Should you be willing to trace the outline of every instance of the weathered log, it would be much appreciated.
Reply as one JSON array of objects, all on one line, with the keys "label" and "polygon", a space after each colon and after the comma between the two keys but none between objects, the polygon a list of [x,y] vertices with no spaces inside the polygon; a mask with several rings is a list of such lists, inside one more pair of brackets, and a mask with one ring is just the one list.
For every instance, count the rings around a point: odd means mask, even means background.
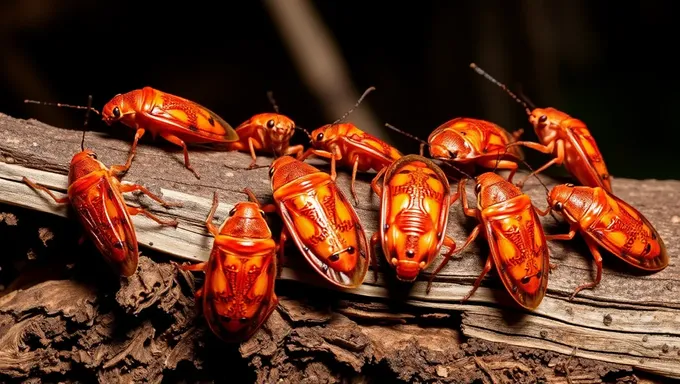
[{"label": "weathered log", "polygon": [[[551,255],[558,268],[551,273],[547,295],[539,308],[530,314],[515,307],[493,273],[466,304],[459,303],[481,270],[485,247],[480,241],[441,271],[429,295],[425,293],[428,272],[411,286],[395,283],[390,270],[381,265],[379,280],[374,284],[371,272],[360,289],[340,291],[326,285],[306,265],[294,247],[287,248],[288,259],[276,288],[289,295],[261,332],[240,347],[240,353],[256,370],[259,380],[314,378],[324,381],[361,374],[366,377],[385,372],[407,381],[468,382],[475,378],[500,383],[515,375],[523,380],[561,377],[566,363],[573,383],[580,374],[585,382],[629,376],[633,370],[680,378],[680,273],[675,262],[680,232],[680,181],[614,179],[614,187],[618,195],[635,206],[655,224],[671,253],[671,264],[665,271],[649,275],[636,273],[608,254],[601,285],[568,301],[568,296],[579,283],[592,278],[591,258],[581,240],[550,243]],[[124,282],[115,299],[101,294],[96,286],[80,287],[78,278],[47,282],[0,298],[0,330],[12,330],[1,337],[0,371],[11,377],[27,378],[72,369],[104,379],[127,373],[153,381],[174,370],[182,360],[193,361],[194,370],[205,371],[199,356],[205,353],[207,340],[212,340],[200,324],[189,320],[192,304],[193,279],[157,257],[159,265],[145,258],[136,277]],[[236,202],[246,198],[241,189],[248,186],[265,202],[272,199],[266,168],[248,170],[249,155],[231,152],[193,150],[190,154],[193,165],[203,177],[198,181],[183,167],[180,153],[160,142],[155,146],[142,144],[125,181],[141,183],[168,199],[182,202],[185,206],[167,210],[152,203],[145,197],[129,196],[130,203],[144,205],[157,215],[179,218],[179,228],[162,228],[143,217],[133,217],[143,254],[163,254],[183,260],[206,260],[212,243],[203,225],[214,189],[221,193],[220,221]],[[66,217],[70,212],[22,184],[21,176],[27,176],[57,192],[65,193],[68,164],[73,154],[79,150],[80,132],[0,115],[0,180],[0,202]],[[130,143],[101,133],[89,133],[85,145],[95,150],[106,165],[124,162]],[[370,194],[366,175],[357,186],[361,201],[358,211],[369,237],[376,228],[378,199]],[[471,224],[455,205],[451,212],[449,234],[461,245]],[[129,322],[126,335],[96,331],[97,318],[114,323]],[[544,207],[545,190],[533,179],[524,188],[538,206]],[[102,351],[85,364],[73,360],[71,352],[91,353]],[[549,218],[543,222],[549,234],[566,230]],[[44,297],[46,291],[56,296],[48,309],[44,300],[25,302],[29,297]],[[300,293],[309,295],[309,285],[316,286],[315,299],[305,304]],[[348,174],[340,173],[337,183],[348,193]],[[154,353],[173,357],[158,367]],[[91,306],[70,304],[95,300],[99,304]],[[89,332],[100,334],[98,341],[90,341]],[[262,156],[258,162],[264,166],[272,159]],[[272,219],[275,234],[281,224]],[[56,295],[57,287],[71,293]],[[66,303],[58,301],[73,295]]]}]

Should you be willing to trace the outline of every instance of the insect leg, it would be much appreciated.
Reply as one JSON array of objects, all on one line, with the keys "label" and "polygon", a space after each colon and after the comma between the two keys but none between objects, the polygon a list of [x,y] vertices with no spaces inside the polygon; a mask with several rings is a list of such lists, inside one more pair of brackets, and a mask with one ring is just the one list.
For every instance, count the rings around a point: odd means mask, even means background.
[{"label": "insect leg", "polygon": [[379,183],[380,178],[383,176],[387,169],[387,167],[384,167],[378,172],[374,178],[371,183],[371,187],[372,189],[379,197],[382,196],[382,187]]},{"label": "insect leg", "polygon": [[139,191],[146,195],[153,200],[157,202],[166,208],[175,207],[182,207],[182,204],[178,202],[174,203],[166,201],[149,191],[146,187],[136,184],[119,184],[119,191],[122,193]]},{"label": "insect leg", "polygon": [[69,202],[69,200],[68,196],[60,198],[53,194],[50,190],[43,186],[41,186],[32,181],[25,177],[22,178],[22,179],[24,183],[28,184],[27,185],[35,190],[39,190],[44,192],[48,194],[56,203],[61,204],[65,204]]},{"label": "insect leg", "polygon": [[[564,158],[564,143],[561,139],[557,139],[550,144],[547,148],[552,146],[552,143],[556,143],[557,153],[555,157],[539,168],[532,172],[523,179],[517,185],[521,188],[526,181],[532,176],[536,175],[541,172],[553,165],[562,165]],[[533,143],[533,144],[540,145],[540,144]]]},{"label": "insect leg", "polygon": [[452,239],[454,251],[449,250],[449,252],[444,256],[444,260],[442,262],[432,274],[430,278],[426,289],[426,293],[429,293],[431,286],[432,282],[436,276],[444,267],[448,263],[452,256],[463,251],[479,234],[482,228],[482,224],[478,224],[472,231],[465,242],[462,247],[455,250],[455,243]]},{"label": "insect leg", "polygon": [[374,282],[377,282],[378,278],[378,269],[377,254],[376,249],[378,245],[379,241],[379,233],[375,232],[372,236],[370,240],[371,258],[372,266],[374,270]]},{"label": "insect leg", "polygon": [[200,175],[194,169],[190,164],[187,146],[185,142],[176,136],[168,133],[161,133],[160,136],[166,140],[170,142],[183,148],[184,159],[185,167],[193,173],[197,179],[200,179]]},{"label": "insect leg", "polygon": [[420,156],[424,156],[424,149],[426,144],[424,143],[420,143],[419,150],[419,154]]},{"label": "insect leg", "polygon": [[512,136],[515,141],[517,141],[521,136],[524,132],[524,130],[525,129],[521,128],[517,130],[513,132],[512,131]]},{"label": "insect leg", "polygon": [[256,162],[257,158],[254,147],[255,140],[251,137],[248,137],[248,145],[250,152],[252,160],[248,168],[252,169],[256,167]]},{"label": "insect leg", "polygon": [[572,240],[576,233],[576,228],[572,227],[571,227],[568,233],[564,234],[545,235],[546,240],[552,241],[555,240]]},{"label": "insect leg", "polygon": [[163,226],[170,226],[177,227],[178,221],[174,219],[170,220],[165,220],[158,217],[145,210],[142,208],[127,206],[127,210],[130,215],[134,215],[141,214]]},{"label": "insect leg", "polygon": [[284,151],[284,155],[288,155],[297,157],[299,158],[303,152],[304,150],[304,146],[302,145],[296,145],[294,146],[289,147]]},{"label": "insect leg", "polygon": [[488,272],[492,269],[493,265],[493,260],[491,254],[488,257],[482,272],[480,274],[476,280],[473,286],[473,287],[466,296],[462,299],[461,298],[461,302],[464,302],[468,300],[476,291],[481,284],[482,279],[483,279]]},{"label": "insect leg", "polygon": [[289,234],[287,229],[284,227],[281,232],[279,240],[278,250],[279,252],[278,257],[279,259],[277,265],[277,278],[279,278],[284,265],[285,255],[284,248],[285,250],[285,244],[288,239]]},{"label": "insect leg", "polygon": [[467,194],[465,188],[466,179],[462,179],[459,183],[459,194],[463,211],[466,216],[475,217],[477,216],[477,208],[470,208],[468,204],[467,198]]},{"label": "insect leg", "polygon": [[351,182],[350,186],[351,192],[355,201],[355,206],[359,206],[359,202],[355,189],[355,183],[359,162],[359,157],[357,156],[356,155],[353,164],[353,166]]},{"label": "insect leg", "polygon": [[203,271],[207,264],[207,262],[200,262],[202,263],[190,264],[182,265],[178,265],[179,268],[185,271]]},{"label": "insect leg", "polygon": [[219,204],[218,194],[216,190],[213,195],[213,202],[210,210],[205,222],[206,227],[211,234],[215,237],[219,234],[219,230],[213,223],[214,215]]},{"label": "insect leg", "polygon": [[[132,161],[136,153],[136,149],[138,142],[145,133],[145,128],[138,128],[135,134],[134,140],[129,152],[128,158],[127,159],[125,165],[116,167],[115,175],[117,176],[124,173],[128,171],[131,166]],[[113,173],[113,167],[112,170]]]},{"label": "insect leg", "polygon": [[323,158],[330,159],[331,165],[331,177],[334,181],[336,177],[336,171],[335,166],[336,160],[341,160],[342,156],[337,149],[334,148],[333,153],[323,150],[319,150],[311,148],[302,154],[298,160],[303,161],[312,155],[315,155]]},{"label": "insect leg", "polygon": [[596,279],[592,282],[583,284],[577,287],[570,297],[571,301],[582,289],[592,289],[600,283],[602,274],[602,258],[596,243],[589,239],[585,238],[586,243],[594,258],[597,269]]},{"label": "insect leg", "polygon": [[516,162],[509,160],[501,160],[497,162],[494,158],[494,160],[488,160],[479,164],[482,166],[488,168],[504,169],[511,170],[507,180],[508,182],[512,182],[512,179],[516,172],[518,168],[518,164]]}]

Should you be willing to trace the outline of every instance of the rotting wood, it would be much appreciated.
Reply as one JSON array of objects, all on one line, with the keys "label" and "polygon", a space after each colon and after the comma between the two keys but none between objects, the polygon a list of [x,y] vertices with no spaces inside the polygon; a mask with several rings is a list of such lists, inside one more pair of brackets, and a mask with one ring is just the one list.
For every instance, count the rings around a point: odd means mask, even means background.
[{"label": "rotting wood", "polygon": [[[441,272],[429,295],[425,294],[427,272],[408,290],[396,285],[389,271],[382,266],[379,280],[374,285],[370,271],[365,282],[358,290],[344,292],[360,299],[379,298],[435,310],[455,310],[463,313],[463,334],[489,340],[569,354],[576,347],[576,357],[588,357],[611,363],[617,363],[672,377],[680,377],[680,273],[676,262],[680,227],[673,219],[680,214],[680,182],[648,180],[642,181],[614,179],[616,193],[648,216],[666,242],[671,258],[671,265],[660,273],[649,275],[636,274],[612,256],[605,255],[603,280],[597,289],[584,291],[572,302],[566,299],[578,284],[592,278],[592,258],[578,236],[573,242],[554,242],[550,244],[552,261],[559,265],[551,274],[547,296],[535,312],[528,314],[515,307],[493,273],[467,304],[458,301],[468,292],[484,261],[485,246],[479,241]],[[264,201],[272,200],[266,168],[247,170],[248,154],[193,151],[192,163],[203,176],[198,182],[182,167],[181,152],[166,152],[167,146],[141,145],[126,181],[140,183],[162,194],[167,199],[184,203],[184,207],[167,210],[142,197],[130,194],[129,201],[133,204],[142,204],[161,216],[177,217],[181,223],[178,228],[162,228],[142,216],[134,217],[142,252],[153,249],[184,260],[204,260],[208,255],[212,241],[203,227],[214,189],[222,194],[218,215],[220,221],[237,200],[246,199],[241,189],[247,185]],[[76,131],[56,128],[34,121],[18,120],[0,114],[0,154],[7,163],[0,163],[0,203],[13,204],[66,217],[69,211],[25,186],[19,180],[25,175],[58,192],[65,193],[67,165],[79,146],[80,134]],[[130,143],[99,133],[88,133],[85,146],[94,149],[106,165],[123,162]],[[330,289],[301,262],[296,249],[288,247],[289,263],[283,271],[281,280],[316,285]],[[358,211],[369,237],[377,227],[377,197],[368,198],[362,198]],[[464,218],[457,203],[452,210],[448,233],[461,245],[472,223]],[[524,189],[542,209],[545,205],[545,191],[534,179]],[[358,179],[357,189],[360,196],[369,196],[368,176]],[[544,222],[548,233],[567,230],[548,217]],[[349,176],[343,171],[337,180],[342,190],[348,193]],[[265,166],[271,158],[259,157],[258,163]],[[598,341],[592,334],[607,335]],[[607,336],[620,342],[607,342]]]}]

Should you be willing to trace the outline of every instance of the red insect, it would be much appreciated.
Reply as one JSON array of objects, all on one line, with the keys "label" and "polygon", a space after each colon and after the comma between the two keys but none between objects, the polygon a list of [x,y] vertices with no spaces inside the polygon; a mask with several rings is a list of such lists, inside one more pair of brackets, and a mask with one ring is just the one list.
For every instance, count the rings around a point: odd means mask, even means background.
[{"label": "red insect", "polygon": [[[444,244],[449,248],[445,258],[449,258],[456,248],[455,241],[446,235],[450,206],[458,199],[458,193],[452,196],[448,179],[442,170],[433,162],[419,155],[406,155],[380,171],[373,180],[371,185],[374,192],[381,197],[380,228],[371,238],[371,250],[380,242],[387,260],[396,270],[397,278],[404,281],[414,281],[420,272],[429,266]],[[382,178],[383,184],[378,183]]]},{"label": "red insect", "polygon": [[265,217],[265,212],[252,191],[245,189],[250,201],[237,203],[229,213],[228,217],[218,229],[212,222],[219,203],[217,191],[214,193],[213,204],[206,220],[207,229],[214,238],[214,245],[208,262],[182,266],[184,270],[205,271],[205,283],[196,293],[196,297],[199,302],[206,321],[213,333],[225,342],[238,342],[248,340],[268,318],[277,306],[278,300],[274,290],[277,271],[276,255],[278,246],[273,238]]},{"label": "red insect", "polygon": [[524,107],[541,143],[522,141],[515,142],[511,145],[521,145],[548,154],[552,154],[554,158],[534,171],[517,185],[521,186],[530,176],[540,173],[554,164],[559,165],[564,164],[568,171],[583,185],[594,187],[598,186],[612,193],[611,178],[599,149],[593,137],[584,122],[553,108],[537,108],[530,110],[527,104],[513,93],[503,84],[493,78],[473,63],[469,64],[475,71],[503,89],[516,101]]},{"label": "red insect", "polygon": [[126,205],[122,193],[138,191],[145,194],[165,207],[178,207],[182,204],[166,202],[142,186],[134,184],[121,184],[118,177],[128,170],[128,166],[114,165],[110,169],[97,159],[97,155],[91,150],[86,150],[81,142],[82,151],[73,156],[70,164],[67,197],[59,198],[48,189],[24,177],[23,181],[32,188],[46,193],[59,204],[71,204],[86,233],[110,265],[122,276],[132,276],[137,269],[139,253],[135,230],[129,215],[141,214],[164,226],[178,226],[177,220],[163,220],[143,209]]},{"label": "red insect", "polygon": [[[101,112],[89,107],[74,106],[63,104],[52,104],[57,106],[91,110],[102,116],[103,121],[110,125],[117,121],[136,130],[135,137],[125,166],[129,168],[136,151],[139,139],[148,131],[155,137],[159,136],[168,141],[183,148],[184,160],[185,167],[200,179],[199,175],[190,164],[188,153],[187,144],[228,143],[239,140],[238,134],[230,125],[215,113],[192,101],[148,87],[135,90],[114,96],[104,107]],[[27,99],[26,102],[35,102]]]},{"label": "red insect", "polygon": [[306,259],[319,274],[332,284],[346,288],[354,288],[361,285],[367,272],[370,256],[366,236],[362,225],[353,207],[329,175],[308,164],[289,156],[282,156],[272,162],[269,172],[275,204],[266,207],[271,210],[277,209],[285,225],[280,238],[280,257],[282,261],[285,243],[290,235]]},{"label": "red insect", "polygon": [[597,275],[593,282],[580,285],[573,293],[571,299],[582,289],[591,289],[599,284],[602,274],[602,257],[598,248],[602,248],[623,260],[627,263],[641,270],[657,272],[666,268],[669,262],[669,255],[662,239],[654,227],[637,209],[600,187],[575,186],[571,183],[554,186],[548,197],[549,208],[560,213],[570,225],[570,230],[567,234],[547,235],[548,240],[571,240],[577,231],[582,235],[597,264]]},{"label": "red insect", "polygon": [[237,127],[236,132],[240,140],[225,145],[228,150],[249,151],[253,159],[248,168],[255,168],[257,158],[256,151],[268,153],[273,153],[276,157],[284,155],[300,155],[304,149],[303,145],[299,145],[289,146],[291,140],[296,129],[308,134],[305,130],[296,126],[294,121],[284,115],[279,114],[279,110],[270,92],[268,95],[276,113],[263,113],[255,115]]},{"label": "red insect", "polygon": [[[490,252],[482,272],[474,283],[474,287],[461,301],[466,301],[476,291],[484,277],[494,265],[505,287],[515,301],[521,306],[530,310],[537,308],[545,294],[550,268],[549,253],[544,232],[538,215],[545,216],[549,211],[542,212],[534,207],[528,195],[522,193],[520,189],[500,176],[492,172],[487,172],[476,177],[477,208],[469,208],[465,186],[468,179],[464,178],[459,182],[459,193],[465,216],[476,217],[479,223],[473,230],[464,244],[456,253],[462,251],[481,233],[488,241]],[[433,274],[430,282],[448,261],[447,257]]]},{"label": "red insect", "polygon": [[351,123],[341,123],[361,102],[375,87],[370,87],[364,93],[355,106],[342,117],[332,124],[325,125],[313,131],[310,137],[312,146],[297,159],[303,161],[311,155],[315,155],[330,160],[331,178],[334,182],[337,176],[336,169],[336,162],[344,166],[352,169],[351,192],[357,206],[359,201],[355,190],[355,180],[358,171],[366,172],[371,169],[379,171],[401,157],[402,153],[383,141],[361,130]]},{"label": "red insect", "polygon": [[448,121],[436,128],[429,136],[427,142],[415,136],[386,123],[387,127],[420,142],[420,154],[423,155],[425,146],[428,146],[430,157],[457,165],[466,164],[474,164],[486,168],[502,169],[511,170],[507,180],[511,182],[518,168],[517,162],[523,160],[524,156],[519,147],[507,147],[512,143],[522,134],[523,130],[514,131],[512,134],[496,124],[487,121],[465,117],[459,117]]}]

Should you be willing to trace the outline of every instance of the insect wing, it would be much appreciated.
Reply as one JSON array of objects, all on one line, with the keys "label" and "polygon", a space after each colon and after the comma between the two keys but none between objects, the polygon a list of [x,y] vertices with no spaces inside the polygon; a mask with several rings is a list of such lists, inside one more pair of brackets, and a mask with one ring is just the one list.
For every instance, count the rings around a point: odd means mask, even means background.
[{"label": "insect wing", "polygon": [[165,93],[161,95],[162,103],[158,103],[149,111],[145,113],[146,117],[164,125],[168,125],[177,129],[184,137],[191,135],[220,142],[226,142],[237,141],[239,137],[234,128],[215,113],[199,104],[189,100]]},{"label": "insect wing", "polygon": [[357,134],[359,133],[354,133],[346,137],[346,140],[354,146],[364,152],[381,159],[386,165],[404,156],[396,149],[385,142],[365,133]]},{"label": "insect wing", "polygon": [[123,276],[131,276],[136,271],[138,262],[138,245],[133,225],[122,196],[116,191],[107,178],[102,177],[94,181],[92,177],[86,177],[71,186],[73,192],[69,192],[71,201],[87,234],[107,261]]},{"label": "insect wing", "polygon": [[[661,237],[655,228],[643,214],[629,204],[612,194],[605,194],[602,190],[598,192],[606,196],[606,206],[601,214],[598,221],[591,225],[587,232],[600,245],[608,251],[630,264],[643,270],[656,271],[664,269],[669,263],[669,256],[665,245]],[[599,197],[597,201],[603,201]]]},{"label": "insect wing", "polygon": [[[297,246],[309,263],[320,275],[333,284],[345,288],[354,288],[362,284],[368,268],[368,245],[362,225],[353,207],[333,182],[315,186],[314,194],[299,194],[281,201],[279,205],[282,219]],[[342,257],[356,257],[356,262],[340,270],[332,267],[327,254],[322,254],[319,250],[346,248],[349,244],[355,247],[353,254],[343,253],[338,263],[342,263]]]},{"label": "insect wing", "polygon": [[250,337],[267,319],[279,302],[274,290],[276,274],[276,260],[274,243],[272,242],[271,250],[260,254],[244,256],[237,255],[218,246],[214,246],[206,272],[203,293],[203,312],[210,329],[219,337],[226,342],[242,341]]},{"label": "insect wing", "polygon": [[[567,128],[566,131],[568,142],[567,146],[573,147],[577,152],[581,161],[576,161],[572,164],[567,162],[570,167],[570,171],[583,185],[593,187],[599,186],[611,193],[612,191],[610,180],[602,177],[602,175],[608,175],[608,171],[605,164],[602,156],[593,138],[585,127],[579,128]],[[567,157],[569,157],[569,153],[566,153]]]},{"label": "insect wing", "polygon": [[533,309],[537,307],[544,297],[547,285],[549,272],[549,253],[542,225],[527,195],[521,195],[502,204],[492,213],[487,215],[486,226],[490,250],[503,284],[516,302],[527,309]]}]

